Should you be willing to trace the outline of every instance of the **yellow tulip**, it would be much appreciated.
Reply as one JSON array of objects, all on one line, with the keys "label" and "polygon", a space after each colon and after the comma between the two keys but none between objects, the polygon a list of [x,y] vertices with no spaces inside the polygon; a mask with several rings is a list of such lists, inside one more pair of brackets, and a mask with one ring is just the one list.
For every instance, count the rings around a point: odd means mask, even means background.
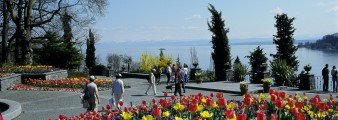
[{"label": "yellow tulip", "polygon": [[314,112],[313,111],[309,111],[307,112],[310,117],[313,117],[314,116]]},{"label": "yellow tulip", "polygon": [[124,112],[123,111],[122,116],[125,120],[128,120],[132,118],[133,117],[132,113]]},{"label": "yellow tulip", "polygon": [[198,105],[197,111],[202,111],[204,109],[203,105]]},{"label": "yellow tulip", "polygon": [[227,104],[227,109],[232,109],[236,107],[236,104],[233,102],[229,102],[231,103]]},{"label": "yellow tulip", "polygon": [[144,116],[143,115],[142,120],[154,120],[153,116],[151,115],[146,115],[148,116]]},{"label": "yellow tulip", "polygon": [[218,105],[215,100],[213,104],[212,103],[212,108],[218,108]]},{"label": "yellow tulip", "polygon": [[203,119],[210,118],[213,116],[213,113],[209,113],[208,111],[204,111],[200,113],[200,117]]},{"label": "yellow tulip", "polygon": [[204,105],[206,102],[206,98],[203,97],[201,100],[201,101]]},{"label": "yellow tulip", "polygon": [[170,112],[168,111],[166,111],[162,113],[162,116],[165,117],[169,117],[170,116]]},{"label": "yellow tulip", "polygon": [[176,103],[174,107],[173,108],[177,111],[183,111],[185,107],[185,106],[179,103]]},{"label": "yellow tulip", "polygon": [[332,109],[328,109],[329,114],[330,113],[333,113],[334,110]]},{"label": "yellow tulip", "polygon": [[175,117],[175,120],[186,120],[188,119],[184,119],[180,117]]},{"label": "yellow tulip", "polygon": [[326,113],[324,112],[320,112],[317,114],[319,118],[325,118],[326,117]]}]

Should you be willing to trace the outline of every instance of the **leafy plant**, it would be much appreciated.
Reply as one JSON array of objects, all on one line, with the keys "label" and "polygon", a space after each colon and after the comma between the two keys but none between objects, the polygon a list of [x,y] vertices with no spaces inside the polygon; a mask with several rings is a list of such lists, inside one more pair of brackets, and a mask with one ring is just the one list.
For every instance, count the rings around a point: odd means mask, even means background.
[{"label": "leafy plant", "polygon": [[291,79],[292,79],[293,73],[293,68],[290,66],[288,66],[285,60],[277,60],[273,62],[271,62],[271,73],[274,78],[275,78],[275,83],[276,81],[277,85],[281,86],[282,85],[292,86],[293,82]]},{"label": "leafy plant", "polygon": [[248,87],[248,82],[246,82],[242,81],[241,83],[240,81],[240,89],[247,89]]},{"label": "leafy plant", "polygon": [[261,83],[261,79],[263,79],[258,77],[260,76],[256,75],[260,72],[262,72],[266,71],[267,67],[263,67],[262,65],[266,64],[267,60],[268,60],[266,56],[265,57],[266,53],[264,53],[262,47],[261,49],[259,45],[252,53],[251,51],[249,56],[246,56],[246,58],[249,58],[249,63],[251,66],[250,77],[252,78],[250,78],[252,83]]},{"label": "leafy plant", "polygon": [[238,82],[244,81],[246,75],[248,71],[248,70],[247,66],[243,64],[238,63],[233,65],[235,66],[233,67],[234,71],[233,76],[235,81]]}]

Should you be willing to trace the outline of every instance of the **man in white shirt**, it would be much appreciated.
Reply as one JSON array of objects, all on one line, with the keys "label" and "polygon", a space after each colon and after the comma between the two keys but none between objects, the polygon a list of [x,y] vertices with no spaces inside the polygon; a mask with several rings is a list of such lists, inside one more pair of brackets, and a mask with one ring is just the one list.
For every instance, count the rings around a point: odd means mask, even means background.
[{"label": "man in white shirt", "polygon": [[98,91],[97,85],[94,82],[95,78],[94,76],[90,76],[89,81],[90,79],[90,83],[88,84],[87,85],[87,90],[89,91],[90,97],[88,100],[89,108],[88,106],[87,111],[93,111],[93,110],[97,111],[97,104],[100,104],[100,101]]},{"label": "man in white shirt", "polygon": [[112,96],[114,96],[114,101],[116,101],[112,103],[114,107],[115,105],[119,108],[122,107],[118,105],[119,101],[123,101],[124,85],[122,80],[120,79],[122,76],[121,74],[117,74],[116,76],[116,80],[112,83]]}]

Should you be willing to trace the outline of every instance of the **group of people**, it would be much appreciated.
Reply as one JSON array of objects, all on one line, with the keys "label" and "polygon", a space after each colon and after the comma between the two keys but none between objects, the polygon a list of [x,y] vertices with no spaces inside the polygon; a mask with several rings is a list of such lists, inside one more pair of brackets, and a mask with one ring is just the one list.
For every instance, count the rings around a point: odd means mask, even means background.
[{"label": "group of people", "polygon": [[[89,79],[89,83],[85,85],[83,92],[84,93],[87,91],[89,91],[89,98],[84,101],[86,102],[83,102],[85,108],[87,108],[87,111],[97,111],[97,105],[100,104],[100,100],[97,86],[94,82],[95,78],[95,76],[90,76]],[[112,87],[112,94],[113,98],[110,101],[110,102],[112,105],[117,107],[120,108],[119,102],[123,100],[124,86],[124,84],[122,80],[120,78],[123,76],[120,74],[118,74],[114,77],[116,77],[116,81],[115,79],[112,83],[111,89]]]},{"label": "group of people", "polygon": [[[185,84],[189,82],[188,75],[188,65],[186,64],[183,65],[183,68],[179,67],[174,64],[173,65],[169,64],[168,65],[165,69],[165,71],[167,78],[167,84],[168,86],[171,81],[175,84],[175,90],[174,95],[176,96],[178,92],[180,96],[183,96],[182,91],[183,88],[183,93],[186,93]],[[150,88],[153,88],[154,94],[155,95],[157,95],[156,88],[156,84],[159,85],[160,83],[160,77],[162,72],[158,66],[154,66],[154,68],[152,69],[148,79],[149,85],[147,90],[146,90],[145,94],[148,95],[148,90],[149,92]]]},{"label": "group of people", "polygon": [[[179,67],[174,64],[171,67],[171,64],[167,64],[169,65],[165,68],[165,72],[167,76],[167,84],[168,86],[171,81],[175,84],[175,90],[174,94],[176,97],[177,93],[181,96],[183,96],[182,92],[182,88],[184,94],[186,92],[185,87],[185,83],[189,83],[188,74],[188,65],[186,64],[183,65],[183,68]],[[94,82],[95,78],[94,76],[90,76],[89,79],[89,83],[85,85],[83,92],[84,93],[88,92],[90,97],[89,98],[85,100],[86,104],[87,111],[92,111],[97,109],[97,105],[100,104],[100,100],[97,86]],[[113,106],[120,107],[119,102],[123,100],[124,87],[124,83],[123,82],[120,78],[122,77],[120,73],[115,76],[116,80],[113,81],[111,86],[112,90],[112,94],[113,98],[109,101]],[[156,88],[156,84],[160,85],[160,80],[161,72],[159,67],[155,66],[150,72],[148,80],[149,84],[148,88],[145,93],[147,96],[150,89],[151,88],[153,88],[154,95],[157,95]]]},{"label": "group of people", "polygon": [[[324,80],[323,85],[323,91],[328,91],[329,75],[330,73],[329,66],[327,63],[324,68],[322,70],[323,82]],[[333,85],[333,91],[331,92],[338,92],[337,89],[338,91],[338,75],[337,70],[335,65],[334,65],[331,70],[331,73]]]}]

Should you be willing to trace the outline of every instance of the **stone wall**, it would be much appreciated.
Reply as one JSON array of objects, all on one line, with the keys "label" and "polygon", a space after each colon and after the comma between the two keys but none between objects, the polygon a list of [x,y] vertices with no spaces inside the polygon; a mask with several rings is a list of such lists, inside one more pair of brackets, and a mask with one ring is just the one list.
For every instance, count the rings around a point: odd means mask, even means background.
[{"label": "stone wall", "polygon": [[8,87],[13,85],[21,83],[21,75],[19,74],[13,74],[13,75],[1,77],[0,80],[0,91],[4,91],[7,90]]},{"label": "stone wall", "polygon": [[50,80],[55,80],[64,79],[68,77],[68,73],[67,70],[57,70],[59,71],[54,71],[45,73],[37,74],[23,74],[21,75],[21,79],[22,81],[29,78],[34,79]]}]

